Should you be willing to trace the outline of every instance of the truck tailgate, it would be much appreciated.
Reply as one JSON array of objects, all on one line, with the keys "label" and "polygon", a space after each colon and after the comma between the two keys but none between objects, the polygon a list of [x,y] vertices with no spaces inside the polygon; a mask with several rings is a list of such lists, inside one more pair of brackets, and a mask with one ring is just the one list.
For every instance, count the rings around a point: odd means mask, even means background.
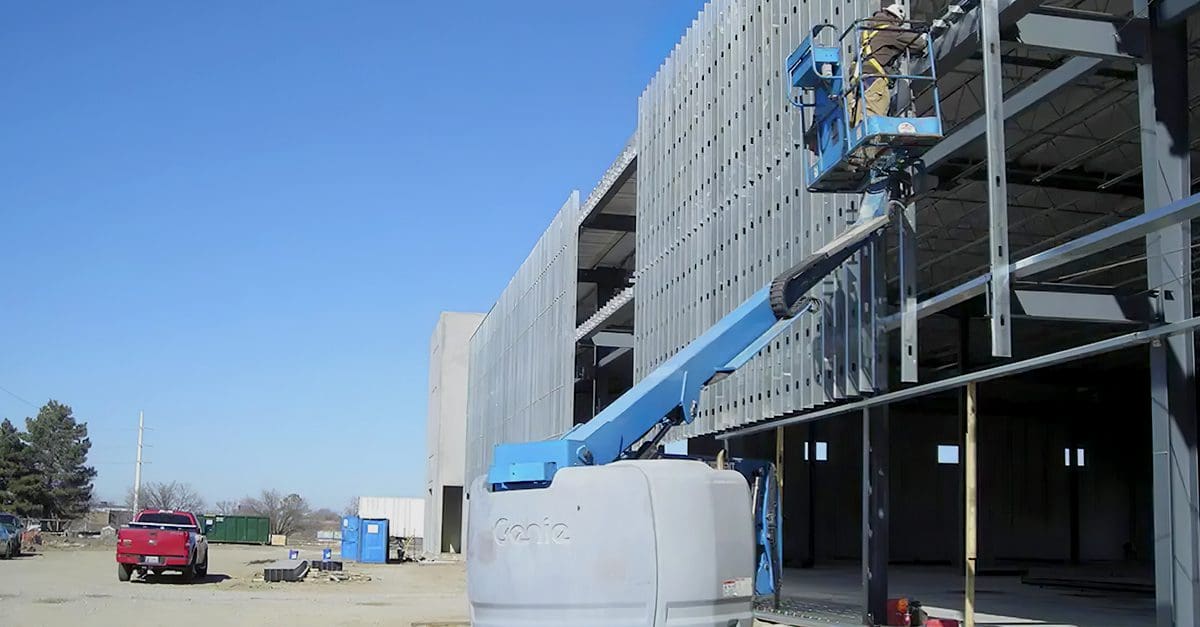
[{"label": "truck tailgate", "polygon": [[190,549],[190,535],[189,531],[140,528],[125,528],[118,531],[117,551],[119,555],[146,555],[188,558]]}]

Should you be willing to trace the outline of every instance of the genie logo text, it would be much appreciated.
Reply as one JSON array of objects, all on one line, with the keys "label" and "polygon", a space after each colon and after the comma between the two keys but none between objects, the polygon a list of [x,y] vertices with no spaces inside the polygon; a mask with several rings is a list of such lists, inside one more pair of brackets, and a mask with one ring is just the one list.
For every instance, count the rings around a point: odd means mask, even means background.
[{"label": "genie logo text", "polygon": [[496,544],[500,546],[517,545],[565,545],[571,542],[568,525],[561,522],[553,522],[548,516],[540,522],[515,522],[505,517],[500,517],[493,526],[493,534]]}]

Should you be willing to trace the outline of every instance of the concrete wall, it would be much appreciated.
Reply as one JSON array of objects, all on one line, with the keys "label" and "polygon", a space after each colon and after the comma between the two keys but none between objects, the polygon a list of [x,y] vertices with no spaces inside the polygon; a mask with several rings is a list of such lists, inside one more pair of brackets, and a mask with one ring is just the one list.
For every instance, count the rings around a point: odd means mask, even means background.
[{"label": "concrete wall", "polygon": [[[430,358],[427,431],[427,461],[424,518],[424,551],[432,554],[441,553],[443,533],[442,519],[445,505],[442,498],[444,486],[463,486],[465,473],[467,390],[470,339],[485,315],[478,313],[442,312],[430,339]],[[461,516],[456,516],[461,532],[448,536],[460,538],[466,534],[461,528]],[[454,551],[462,551],[461,541],[456,541]]]}]

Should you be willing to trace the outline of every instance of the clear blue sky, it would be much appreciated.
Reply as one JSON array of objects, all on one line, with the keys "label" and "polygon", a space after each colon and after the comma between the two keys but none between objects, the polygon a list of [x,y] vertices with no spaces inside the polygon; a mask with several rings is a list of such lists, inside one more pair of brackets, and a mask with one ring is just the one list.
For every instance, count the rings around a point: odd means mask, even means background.
[{"label": "clear blue sky", "polygon": [[428,340],[440,310],[486,311],[572,188],[588,192],[635,128],[637,96],[702,4],[699,0],[575,2],[359,2],[6,2],[0,8],[0,382],[0,415],[20,423],[37,408],[51,397],[70,404],[91,429],[99,498],[120,499],[132,481],[137,411],[144,408],[149,426],[145,480],[189,480],[212,502],[269,487],[300,492],[316,505],[340,508],[354,495],[420,495],[423,486]]}]

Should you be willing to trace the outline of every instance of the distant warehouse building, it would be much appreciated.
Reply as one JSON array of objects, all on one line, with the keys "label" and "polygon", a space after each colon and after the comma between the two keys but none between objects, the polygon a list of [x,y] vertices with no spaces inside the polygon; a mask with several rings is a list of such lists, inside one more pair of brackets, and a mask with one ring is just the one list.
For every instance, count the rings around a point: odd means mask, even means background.
[{"label": "distant warehouse building", "polygon": [[484,315],[477,313],[442,312],[431,337],[427,433],[427,475],[424,512],[424,553],[431,554],[462,552],[462,538],[464,534],[464,466],[469,342]]}]

